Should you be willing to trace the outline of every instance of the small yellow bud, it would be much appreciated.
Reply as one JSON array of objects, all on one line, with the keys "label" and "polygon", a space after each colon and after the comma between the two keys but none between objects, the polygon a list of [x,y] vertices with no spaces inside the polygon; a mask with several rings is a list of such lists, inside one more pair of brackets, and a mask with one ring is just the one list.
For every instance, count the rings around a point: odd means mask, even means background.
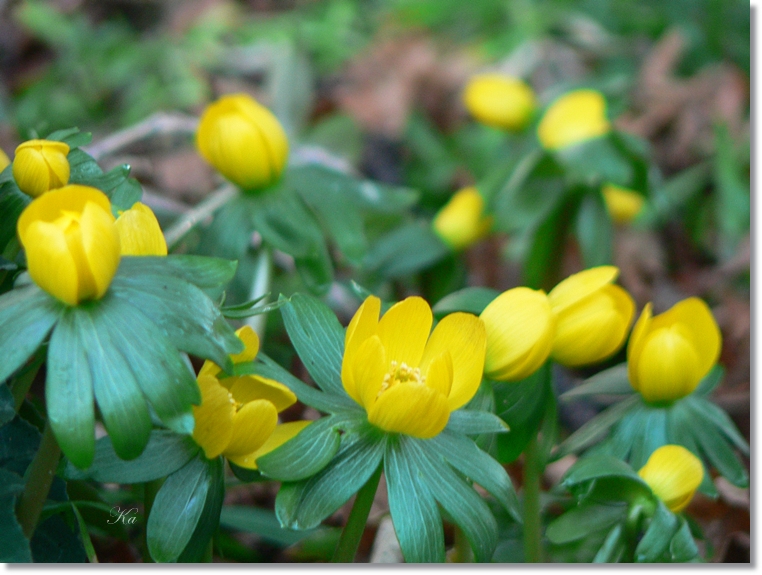
[{"label": "small yellow bud", "polygon": [[487,217],[483,216],[484,208],[484,199],[475,187],[466,187],[455,193],[449,201],[438,213],[432,223],[434,230],[444,242],[448,244],[455,251],[461,250],[476,242],[487,234],[492,224],[492,216]]},{"label": "small yellow bud", "polygon": [[704,471],[702,463],[695,455],[685,448],[679,445],[665,445],[654,451],[643,468],[637,474],[649,485],[656,496],[674,513],[681,511],[690,503],[703,478]]},{"label": "small yellow bud", "polygon": [[647,304],[633,329],[628,346],[628,373],[630,384],[648,402],[670,402],[691,394],[717,361],[721,350],[722,336],[709,308],[700,298],[692,297],[678,303],[662,314],[652,317],[651,304]]},{"label": "small yellow bud", "polygon": [[487,335],[487,351],[485,363],[485,376],[500,381],[516,381],[526,378],[540,368],[547,359],[552,349],[556,325],[556,321],[547,296],[543,291],[523,287],[519,287],[504,292],[489,304],[480,315],[486,327]]},{"label": "small yellow bud", "polygon": [[476,120],[486,125],[507,130],[520,130],[528,123],[536,107],[535,94],[529,86],[518,78],[500,74],[484,74],[475,76],[468,82],[463,97],[466,108]]},{"label": "small yellow bud", "polygon": [[108,197],[96,188],[78,185],[69,185],[42,195],[30,203],[20,215],[17,225],[18,234],[22,245],[25,249],[29,273],[33,281],[45,291],[69,305],[76,305],[85,299],[98,299],[105,294],[118,267],[120,258],[119,236]]},{"label": "small yellow bud", "polygon": [[70,168],[67,158],[70,149],[68,145],[62,142],[43,140],[30,140],[19,145],[16,149],[13,164],[13,176],[20,190],[35,198],[52,189],[60,188],[68,183],[70,174]]},{"label": "small yellow bud", "polygon": [[639,214],[646,199],[640,194],[631,190],[611,184],[607,184],[602,189],[603,197],[608,211],[613,221],[618,224],[626,224],[633,220]]},{"label": "small yellow bud", "polygon": [[167,244],[156,217],[150,208],[141,202],[137,202],[129,209],[121,212],[116,221],[116,226],[119,233],[122,256],[162,256],[167,255]]},{"label": "small yellow bud", "polygon": [[0,149],[0,172],[2,172],[10,163],[10,161],[8,157],[2,149]]},{"label": "small yellow bud", "polygon": [[606,116],[606,103],[602,94],[593,90],[578,90],[563,95],[550,105],[540,122],[538,128],[538,137],[542,146],[548,150],[556,150],[607,134],[610,130],[610,124]]},{"label": "small yellow bud", "polygon": [[244,189],[251,190],[265,187],[277,181],[285,166],[288,154],[288,141],[282,126],[271,112],[248,95],[242,94],[224,96],[207,107],[201,117],[196,139],[196,144],[200,154],[224,176]]},{"label": "small yellow bud", "polygon": [[601,266],[577,273],[560,282],[548,295],[551,308],[557,319],[556,332],[551,355],[554,360],[569,367],[580,366],[598,362],[611,356],[623,345],[635,313],[635,305],[631,296],[622,288],[612,283],[618,275],[619,269],[613,266]]}]

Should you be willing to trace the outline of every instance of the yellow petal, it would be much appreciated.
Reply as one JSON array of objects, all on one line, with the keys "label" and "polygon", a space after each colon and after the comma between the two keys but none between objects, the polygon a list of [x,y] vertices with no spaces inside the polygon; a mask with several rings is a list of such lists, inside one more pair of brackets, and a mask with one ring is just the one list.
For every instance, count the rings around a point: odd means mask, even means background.
[{"label": "yellow petal", "polygon": [[650,486],[652,490],[665,504],[674,513],[680,512],[689,504],[701,482],[703,478],[704,470],[701,461],[690,451],[679,445],[665,445],[653,452],[646,464],[637,474]]},{"label": "yellow petal", "polygon": [[76,263],[71,253],[63,230],[54,224],[38,220],[25,225],[25,248],[29,274],[34,282],[43,290],[69,305],[76,305],[79,301],[78,294],[79,282]]},{"label": "yellow petal", "polygon": [[13,165],[13,175],[17,185],[23,192],[33,197],[38,197],[49,190],[63,186],[68,182],[70,169],[67,157],[69,146],[62,142],[43,140],[30,140],[19,145],[16,149]]},{"label": "yellow petal", "polygon": [[681,324],[675,324],[670,327],[664,327],[652,330],[647,336],[635,368],[639,385],[638,389],[644,400],[651,402],[666,402],[676,400],[689,394],[696,388],[702,377],[699,367],[700,360],[685,331]]},{"label": "yellow petal", "polygon": [[426,346],[421,366],[424,371],[432,360],[446,351],[450,353],[452,360],[453,377],[451,390],[446,394],[451,412],[466,404],[475,394],[481,383],[487,347],[487,331],[483,321],[471,314],[458,312],[448,315],[437,324]]},{"label": "yellow petal", "polygon": [[652,305],[649,301],[644,308],[639,318],[633,328],[628,345],[627,351],[628,377],[631,385],[637,392],[640,387],[637,370],[642,350],[646,342],[646,337],[650,330],[652,319]]},{"label": "yellow petal", "polygon": [[236,402],[243,404],[256,400],[266,400],[271,402],[278,413],[296,403],[297,399],[293,392],[284,385],[274,380],[258,376],[246,375],[234,377],[224,379],[222,384],[226,384]]},{"label": "yellow petal", "polygon": [[420,438],[430,438],[435,436],[443,430],[448,421],[450,412],[446,397],[437,391],[427,386],[416,383],[400,382],[383,392],[376,402],[368,412],[368,418],[369,422],[388,432],[396,432]]},{"label": "yellow petal", "polygon": [[363,342],[370,337],[376,334],[380,310],[380,299],[374,296],[369,296],[358,309],[347,328],[345,338],[345,346],[342,364],[342,384],[349,395],[361,404],[352,373],[356,353]]},{"label": "yellow petal", "polygon": [[354,399],[367,410],[373,405],[379,392],[388,368],[385,352],[378,336],[372,336],[363,342],[357,351],[352,366],[352,378],[355,384],[355,391],[357,395]]},{"label": "yellow petal", "polygon": [[70,147],[62,142],[56,142],[52,146],[52,142],[42,147],[42,154],[49,168],[49,189],[60,188],[68,183],[70,175],[70,165],[67,156]]},{"label": "yellow petal", "polygon": [[377,332],[386,353],[387,362],[395,361],[399,364],[404,363],[411,367],[419,366],[431,328],[433,319],[431,310],[428,304],[424,299],[414,296],[393,305],[383,316],[379,322]]},{"label": "yellow petal", "polygon": [[606,103],[602,94],[593,90],[576,90],[560,97],[549,107],[538,125],[538,137],[543,147],[549,150],[555,150],[583,142],[589,139],[604,135],[610,131],[610,124],[606,117]]},{"label": "yellow petal", "polygon": [[5,152],[1,149],[0,150],[0,172],[4,170],[9,164],[10,166],[10,160]]},{"label": "yellow petal", "polygon": [[236,331],[235,333],[244,344],[244,351],[238,354],[231,355],[231,361],[235,364],[250,362],[254,360],[259,350],[260,342],[257,334],[250,325],[245,325]]},{"label": "yellow petal", "polygon": [[[452,355],[449,350],[445,350],[428,362],[425,374],[425,382],[427,386],[439,392],[444,396],[449,398],[452,389],[454,369]],[[449,410],[453,411],[451,405]]]},{"label": "yellow petal", "polygon": [[242,456],[234,456],[229,458],[231,462],[241,467],[252,469],[257,469],[257,459],[262,456],[274,450],[293,438],[303,429],[313,422],[301,420],[278,425],[270,436],[260,448],[253,452]]},{"label": "yellow petal", "polygon": [[195,423],[193,438],[203,449],[207,458],[212,459],[220,455],[230,442],[233,432],[233,421],[235,413],[235,407],[234,402],[228,391],[212,376],[202,376],[197,379],[201,394],[201,405],[193,407]]},{"label": "yellow petal", "polygon": [[523,128],[531,118],[536,106],[535,96],[531,88],[525,83],[519,79],[501,74],[484,74],[473,77],[467,85],[464,94],[464,103],[469,112],[480,122],[486,125],[509,130],[517,130]]},{"label": "yellow petal", "polygon": [[199,372],[198,376],[200,377],[205,375],[210,376],[216,376],[222,371],[221,368],[211,361],[207,359],[202,366],[201,370]]},{"label": "yellow petal", "polygon": [[223,451],[223,455],[228,458],[242,456],[253,452],[261,447],[273,432],[277,424],[277,412],[273,404],[266,400],[255,400],[244,405],[234,414],[232,435],[230,441]]},{"label": "yellow petal", "polygon": [[121,254],[125,256],[160,256],[167,255],[167,245],[158,221],[150,208],[138,201],[130,209],[123,211],[115,222],[120,236]]},{"label": "yellow petal", "polygon": [[602,194],[608,211],[613,221],[619,224],[624,224],[633,220],[640,212],[645,202],[644,196],[634,191],[611,184],[607,184],[602,189]]},{"label": "yellow petal", "polygon": [[120,254],[120,239],[111,211],[105,211],[99,205],[92,203],[87,203],[84,208],[80,222],[83,248],[89,270],[95,284],[95,290],[94,297],[99,298],[105,294],[119,266]]},{"label": "yellow petal", "polygon": [[484,200],[476,188],[468,187],[457,192],[450,200],[437,214],[432,222],[432,228],[441,239],[455,251],[464,249],[479,240],[487,234],[492,224],[492,217],[484,217]]},{"label": "yellow petal", "polygon": [[598,266],[572,275],[559,283],[547,296],[554,313],[559,314],[567,308],[614,281],[620,272],[616,266]]}]

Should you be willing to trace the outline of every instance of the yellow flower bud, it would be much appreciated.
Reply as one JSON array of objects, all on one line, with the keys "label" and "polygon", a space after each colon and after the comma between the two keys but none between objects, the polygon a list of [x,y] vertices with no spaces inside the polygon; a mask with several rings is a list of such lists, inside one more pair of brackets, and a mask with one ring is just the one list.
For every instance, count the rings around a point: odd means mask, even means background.
[{"label": "yellow flower bud", "polygon": [[613,221],[618,224],[626,224],[633,220],[639,214],[646,199],[640,194],[631,190],[611,184],[607,184],[602,189],[603,197],[608,211]]},{"label": "yellow flower bud", "polygon": [[84,300],[102,297],[107,290],[118,268],[120,257],[119,235],[108,197],[96,188],[78,185],[69,185],[42,195],[30,203],[20,215],[17,225],[18,234],[22,245],[25,249],[29,273],[34,282],[44,290],[69,305],[75,305]]},{"label": "yellow flower bud", "polygon": [[196,139],[196,144],[200,154],[226,178],[243,188],[248,190],[266,187],[279,178],[285,166],[288,154],[288,141],[282,126],[270,111],[246,94],[225,95],[207,107],[201,117]]},{"label": "yellow flower bud", "polygon": [[670,402],[691,394],[717,361],[721,350],[721,333],[706,303],[694,296],[680,302],[662,314],[652,317],[651,303],[647,304],[633,329],[628,346],[628,373],[630,384],[648,402]]},{"label": "yellow flower bud", "polygon": [[484,208],[484,199],[475,187],[466,187],[455,193],[449,201],[438,213],[432,223],[433,229],[443,241],[456,251],[466,248],[486,235],[491,227],[492,223],[492,216],[483,216]]},{"label": "yellow flower bud", "polygon": [[520,79],[500,74],[484,74],[475,76],[468,82],[464,94],[464,102],[467,109],[475,119],[486,125],[509,130],[518,130],[524,127],[529,121],[536,107],[536,102],[534,93],[530,87]]},{"label": "yellow flower bud", "polygon": [[578,90],[563,95],[550,105],[540,122],[538,128],[538,137],[542,146],[548,150],[556,150],[607,134],[610,130],[610,124],[606,117],[606,103],[602,94],[593,90]]},{"label": "yellow flower bud", "polygon": [[116,221],[116,226],[119,233],[122,256],[160,256],[167,255],[167,244],[156,217],[150,208],[140,202],[136,202],[131,208],[120,213]]},{"label": "yellow flower bud", "polygon": [[60,188],[68,183],[70,174],[70,167],[67,158],[70,149],[68,145],[62,142],[43,140],[30,140],[19,145],[16,149],[13,164],[13,176],[20,190],[35,198],[52,189]]},{"label": "yellow flower bud", "polygon": [[487,351],[485,363],[485,373],[489,378],[500,381],[517,381],[527,377],[539,369],[549,356],[553,345],[556,323],[548,298],[543,291],[523,287],[519,287],[504,292],[489,304],[480,315],[486,327],[487,335]]},{"label": "yellow flower bud", "polygon": [[2,149],[0,149],[0,172],[2,172],[10,163],[10,161],[8,157]]},{"label": "yellow flower bud", "polygon": [[664,445],[653,452],[645,465],[637,474],[651,487],[654,493],[672,512],[676,513],[684,509],[692,499],[703,478],[704,471],[702,463],[695,455],[685,448],[679,445]]},{"label": "yellow flower bud", "polygon": [[581,366],[597,362],[610,357],[623,345],[635,313],[635,304],[631,296],[622,288],[612,283],[619,274],[618,268],[611,266],[601,266],[577,273],[560,282],[548,295],[551,308],[557,319],[556,332],[551,355],[554,360],[569,367]]}]

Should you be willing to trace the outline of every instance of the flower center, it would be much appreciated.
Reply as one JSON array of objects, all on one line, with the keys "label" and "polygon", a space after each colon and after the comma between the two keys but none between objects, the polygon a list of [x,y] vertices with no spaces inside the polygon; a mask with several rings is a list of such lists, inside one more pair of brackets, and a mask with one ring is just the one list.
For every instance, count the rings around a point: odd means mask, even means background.
[{"label": "flower center", "polygon": [[389,371],[385,375],[377,397],[397,383],[413,383],[419,385],[426,385],[426,376],[422,374],[420,368],[416,367],[415,368],[408,366],[404,361],[400,364],[393,360],[391,362]]}]

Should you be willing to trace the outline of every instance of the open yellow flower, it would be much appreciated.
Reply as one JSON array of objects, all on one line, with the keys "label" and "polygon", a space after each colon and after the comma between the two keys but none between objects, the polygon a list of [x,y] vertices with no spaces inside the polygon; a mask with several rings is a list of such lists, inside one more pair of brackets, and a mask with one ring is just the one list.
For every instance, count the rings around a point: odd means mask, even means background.
[{"label": "open yellow flower", "polygon": [[[257,458],[275,449],[296,435],[311,422],[302,420],[278,425],[278,413],[294,404],[297,398],[287,387],[277,381],[254,375],[247,375],[218,378],[221,370],[214,362],[206,361],[197,378],[202,397],[201,405],[193,408],[195,423],[193,439],[202,447],[207,458],[211,459],[222,455],[238,466],[250,469],[257,469]],[[244,351],[230,357],[235,364],[254,360],[259,349],[259,338],[250,326],[245,326],[235,332],[245,345]]]},{"label": "open yellow flower", "polygon": [[37,197],[49,190],[59,188],[67,184],[70,176],[70,168],[67,156],[70,149],[68,145],[62,142],[46,140],[31,140],[21,144],[16,148],[12,171],[16,183],[21,191],[33,197]]},{"label": "open yellow flower", "polygon": [[466,187],[455,193],[446,205],[438,212],[432,223],[433,228],[437,235],[454,250],[458,251],[466,248],[486,235],[490,230],[493,218],[484,216],[484,201],[478,190],[474,187]]},{"label": "open yellow flower", "polygon": [[707,304],[699,298],[692,297],[679,302],[662,314],[652,317],[652,305],[647,304],[635,325],[628,346],[628,373],[630,384],[648,402],[668,402],[676,400],[692,393],[719,358],[722,342],[721,332]]},{"label": "open yellow flower", "polygon": [[121,255],[126,256],[158,256],[167,255],[167,244],[156,217],[150,208],[140,202],[136,202],[131,208],[120,213],[116,221],[116,226],[120,235]]},{"label": "open yellow flower", "polygon": [[542,146],[548,150],[556,150],[607,134],[610,130],[610,124],[606,116],[606,103],[602,94],[596,91],[584,89],[570,92],[559,97],[546,111],[538,126],[538,137]]},{"label": "open yellow flower", "polygon": [[4,170],[9,164],[10,166],[10,160],[6,154],[1,148],[0,150],[0,172]]},{"label": "open yellow flower", "polygon": [[624,343],[635,312],[635,304],[631,296],[622,288],[612,283],[619,274],[618,268],[611,266],[600,266],[577,273],[560,282],[548,295],[551,308],[557,319],[555,336],[551,356],[555,361],[570,367],[582,366],[604,360],[619,350]]},{"label": "open yellow flower", "polygon": [[643,468],[639,470],[638,475],[649,485],[656,496],[674,513],[681,511],[690,503],[703,478],[704,471],[702,463],[695,455],[685,448],[679,445],[665,445],[654,451]]},{"label": "open yellow flower", "polygon": [[472,116],[482,123],[486,125],[508,130],[518,130],[524,127],[529,121],[536,107],[536,101],[534,93],[530,87],[520,79],[502,74],[493,73],[474,76],[468,83],[463,96],[465,105]]},{"label": "open yellow flower", "polygon": [[367,410],[369,422],[385,431],[401,433],[420,438],[431,438],[441,432],[448,422],[450,413],[466,404],[475,394],[481,382],[486,342],[485,328],[481,321],[471,314],[455,313],[444,317],[431,333],[432,313],[427,302],[419,297],[411,297],[392,306],[379,321],[380,299],[370,295],[356,312],[347,329],[341,375],[344,388],[350,397]]},{"label": "open yellow flower", "polygon": [[78,185],[69,185],[42,195],[30,203],[20,215],[17,225],[17,231],[22,245],[25,249],[29,274],[35,283],[53,296],[70,305],[75,305],[84,300],[102,297],[106,292],[118,268],[120,256],[120,240],[108,197],[96,188]]},{"label": "open yellow flower", "polygon": [[611,184],[608,184],[602,187],[602,193],[606,207],[613,221],[618,224],[626,224],[633,220],[640,212],[645,202],[645,198],[640,194],[632,190]]},{"label": "open yellow flower", "polygon": [[222,97],[207,107],[201,117],[196,139],[197,148],[202,156],[226,178],[245,189],[251,190],[265,187],[277,180],[285,166],[288,154],[288,142],[285,132],[275,116],[266,108],[246,94],[235,94]]}]

